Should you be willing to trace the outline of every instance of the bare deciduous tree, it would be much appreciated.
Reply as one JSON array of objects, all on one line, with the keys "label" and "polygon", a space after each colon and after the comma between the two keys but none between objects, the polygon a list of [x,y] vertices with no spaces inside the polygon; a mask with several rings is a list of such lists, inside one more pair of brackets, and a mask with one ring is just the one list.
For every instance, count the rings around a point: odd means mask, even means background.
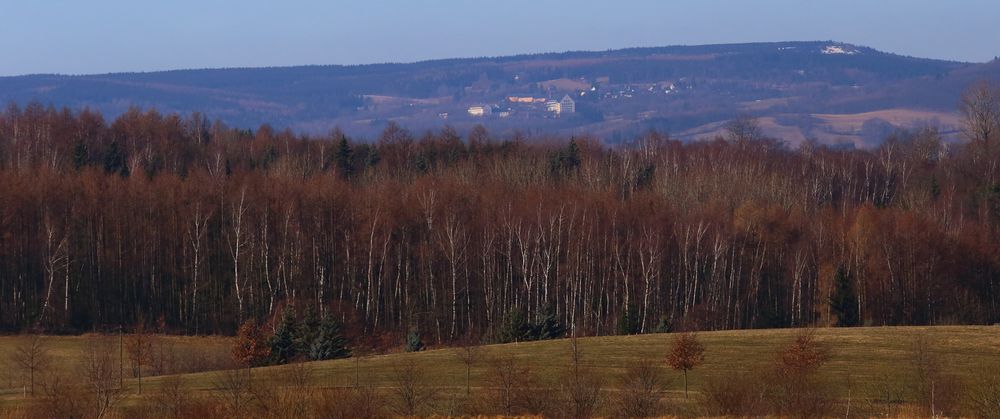
[{"label": "bare deciduous tree", "polygon": [[460,342],[458,347],[456,350],[456,356],[466,368],[466,395],[471,395],[471,376],[472,368],[482,361],[483,356],[481,348],[473,339],[465,339]]},{"label": "bare deciduous tree", "polygon": [[655,415],[659,411],[661,401],[664,395],[666,383],[659,368],[653,362],[643,360],[629,366],[619,381],[618,404],[619,411],[626,417],[647,417]]},{"label": "bare deciduous tree", "polygon": [[83,378],[95,401],[95,414],[96,418],[102,418],[109,414],[126,396],[126,389],[120,384],[119,367],[119,361],[115,355],[114,344],[106,338],[96,338],[91,344],[82,361],[81,369]]},{"label": "bare deciduous tree", "polygon": [[22,336],[10,356],[10,363],[22,373],[27,382],[24,386],[27,394],[34,396],[35,392],[36,378],[40,377],[46,370],[51,362],[51,357],[48,350],[47,342],[43,336],[39,335]]},{"label": "bare deciduous tree", "polygon": [[759,123],[759,121],[754,117],[746,114],[742,114],[725,124],[725,128],[727,139],[733,142],[743,142],[757,140],[763,137]]},{"label": "bare deciduous tree", "polygon": [[392,379],[394,387],[393,392],[395,396],[395,413],[405,416],[420,415],[422,411],[432,403],[438,392],[437,388],[427,385],[424,371],[412,360],[404,360],[403,364],[394,368]]},{"label": "bare deciduous tree", "polygon": [[956,414],[959,405],[961,390],[961,382],[948,370],[949,366],[948,361],[942,353],[939,342],[925,334],[920,334],[914,339],[910,349],[910,360],[914,374],[911,383],[914,397],[923,413],[933,417]]},{"label": "bare deciduous tree", "polygon": [[34,405],[39,417],[62,418],[81,418],[93,416],[95,405],[93,397],[87,393],[87,389],[78,383],[71,381],[67,375],[51,375],[41,385],[41,402]]},{"label": "bare deciduous tree", "polygon": [[572,418],[588,418],[594,416],[600,402],[603,385],[603,380],[590,369],[583,361],[584,354],[577,338],[573,336],[570,340],[570,367],[568,372],[563,376],[560,388],[566,406],[562,410],[562,415]]},{"label": "bare deciduous tree", "polygon": [[971,86],[963,93],[959,108],[964,120],[963,134],[971,141],[981,143],[986,143],[995,139],[1000,132],[1000,88],[987,81],[982,81]]},{"label": "bare deciduous tree", "polygon": [[976,377],[968,388],[966,397],[968,407],[973,414],[977,417],[986,418],[996,418],[1000,417],[1000,369],[994,367],[985,370]]},{"label": "bare deciduous tree", "polygon": [[142,369],[143,365],[148,365],[153,362],[153,343],[154,337],[146,331],[144,325],[140,322],[136,327],[133,333],[128,336],[125,341],[125,348],[132,370],[133,375],[137,380],[137,393],[142,394]]},{"label": "bare deciduous tree", "polygon": [[247,409],[251,399],[250,384],[250,379],[248,375],[239,370],[225,370],[217,373],[212,384],[213,395],[224,407],[228,413],[234,417],[242,417]]},{"label": "bare deciduous tree", "polygon": [[542,414],[550,397],[547,391],[536,384],[536,378],[531,368],[523,364],[512,356],[505,356],[492,360],[485,379],[487,390],[484,401],[489,409],[494,412],[509,416],[523,413]]},{"label": "bare deciduous tree", "polygon": [[163,378],[161,382],[159,390],[151,398],[153,404],[160,414],[164,417],[179,419],[185,416],[192,397],[191,392],[183,377],[179,375],[172,375]]}]

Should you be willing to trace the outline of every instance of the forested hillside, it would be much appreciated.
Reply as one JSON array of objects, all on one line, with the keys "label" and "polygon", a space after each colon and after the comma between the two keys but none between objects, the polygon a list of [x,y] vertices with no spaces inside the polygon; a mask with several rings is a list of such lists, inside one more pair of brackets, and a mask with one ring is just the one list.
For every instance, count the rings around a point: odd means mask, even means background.
[{"label": "forested hillside", "polygon": [[[187,115],[197,111],[236,127],[253,128],[265,123],[313,134],[325,134],[338,125],[349,135],[375,138],[390,120],[415,130],[438,129],[447,122],[463,133],[480,123],[503,135],[532,130],[569,135],[584,133],[621,143],[651,128],[677,135],[695,137],[700,131],[686,131],[727,120],[741,113],[780,118],[764,127],[775,135],[782,130],[798,130],[800,135],[782,139],[795,143],[810,137],[830,144],[849,139],[861,148],[878,142],[860,130],[826,125],[809,114],[852,114],[883,110],[917,109],[934,113],[913,118],[865,117],[878,123],[907,127],[936,125],[950,135],[949,117],[965,85],[980,78],[1000,79],[997,65],[963,63],[903,56],[833,41],[818,41],[663,47],[437,60],[413,63],[179,70],[175,71],[89,75],[35,75],[0,78],[0,104],[11,102],[24,106],[33,101],[81,110],[88,107],[114,119],[134,106]],[[559,100],[568,94],[578,103],[574,114],[554,115],[542,106],[527,106],[509,101],[509,96]],[[485,105],[496,110],[491,117],[469,116],[468,107]]]},{"label": "forested hillside", "polygon": [[177,333],[233,333],[243,320],[268,318],[286,305],[336,314],[357,334],[392,340],[416,328],[430,342],[445,342],[471,334],[499,339],[514,328],[556,320],[582,334],[641,333],[656,329],[699,330],[823,325],[984,324],[1000,322],[1000,147],[997,136],[997,91],[982,87],[965,108],[969,141],[946,148],[934,129],[896,133],[873,151],[835,150],[809,143],[794,150],[759,135],[751,119],[729,123],[726,138],[685,144],[653,131],[619,146],[607,146],[590,137],[544,138],[497,137],[481,127],[462,137],[449,128],[417,135],[391,123],[373,144],[356,142],[336,132],[321,138],[307,138],[266,126],[250,131],[209,124],[205,119],[132,110],[109,122],[96,112],[12,107],[0,114],[0,327],[10,331],[36,327],[54,331],[104,330],[138,323]]}]

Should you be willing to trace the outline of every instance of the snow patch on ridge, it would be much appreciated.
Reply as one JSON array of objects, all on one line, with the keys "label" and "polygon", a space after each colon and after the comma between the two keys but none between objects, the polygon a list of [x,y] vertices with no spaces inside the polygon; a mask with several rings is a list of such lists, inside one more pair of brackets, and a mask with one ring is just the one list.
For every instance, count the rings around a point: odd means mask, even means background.
[{"label": "snow patch on ridge", "polygon": [[829,45],[820,50],[824,54],[837,54],[852,55],[859,54],[860,51],[846,46],[838,45]]}]

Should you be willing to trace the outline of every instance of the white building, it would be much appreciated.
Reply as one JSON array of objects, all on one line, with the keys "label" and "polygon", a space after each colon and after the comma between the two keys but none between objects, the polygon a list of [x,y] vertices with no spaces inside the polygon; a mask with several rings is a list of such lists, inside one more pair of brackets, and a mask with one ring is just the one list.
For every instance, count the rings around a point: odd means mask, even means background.
[{"label": "white building", "polygon": [[483,106],[475,106],[469,107],[467,111],[471,116],[475,116],[480,117],[485,116],[491,114],[492,110],[490,106],[485,105]]},{"label": "white building", "polygon": [[553,100],[550,100],[546,102],[546,109],[548,112],[552,112],[557,114],[561,113],[561,103],[557,101]]},{"label": "white building", "polygon": [[565,95],[560,102],[560,109],[558,113],[563,114],[570,114],[575,113],[575,102],[569,95]]}]

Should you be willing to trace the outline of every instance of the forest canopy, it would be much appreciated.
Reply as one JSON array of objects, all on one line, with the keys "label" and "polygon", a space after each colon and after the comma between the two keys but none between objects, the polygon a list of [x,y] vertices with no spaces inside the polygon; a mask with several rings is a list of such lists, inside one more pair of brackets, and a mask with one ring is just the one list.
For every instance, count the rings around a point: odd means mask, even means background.
[{"label": "forest canopy", "polygon": [[772,138],[734,136],[683,144],[655,131],[613,148],[593,138],[496,138],[480,126],[464,137],[451,128],[416,134],[392,123],[372,142],[354,141],[337,132],[310,138],[264,125],[255,130],[232,129],[198,114],[183,116],[133,109],[110,122],[94,111],[59,110],[34,104],[0,112],[0,328],[11,332],[28,328],[73,332],[109,329],[143,320],[167,333],[233,333],[246,319],[266,320],[288,305],[332,313],[367,335],[401,335],[419,329],[427,342],[449,342],[469,335],[497,337],[511,317],[527,324],[560,323],[576,334],[615,334],[624,318],[635,332],[780,327],[815,325],[991,324],[1000,321],[1000,167],[996,125],[972,126],[963,143],[945,143],[934,128],[893,133],[877,150],[833,150],[811,142],[793,151]]}]

